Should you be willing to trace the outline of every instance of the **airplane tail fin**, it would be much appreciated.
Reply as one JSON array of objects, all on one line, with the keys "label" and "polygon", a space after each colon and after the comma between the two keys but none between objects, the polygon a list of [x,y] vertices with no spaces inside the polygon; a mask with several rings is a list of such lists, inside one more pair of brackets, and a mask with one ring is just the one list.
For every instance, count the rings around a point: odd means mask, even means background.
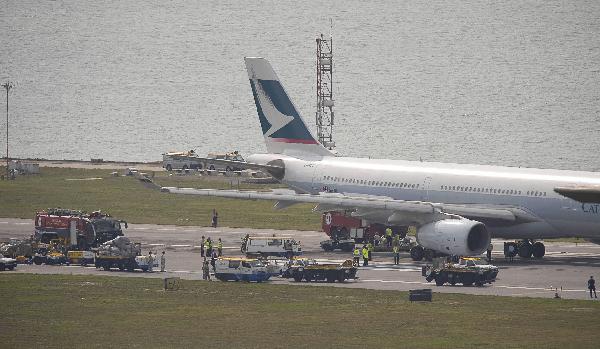
[{"label": "airplane tail fin", "polygon": [[269,153],[284,154],[294,156],[333,156],[332,152],[325,148],[310,132],[270,64],[265,58],[245,57],[245,62],[266,146]]}]

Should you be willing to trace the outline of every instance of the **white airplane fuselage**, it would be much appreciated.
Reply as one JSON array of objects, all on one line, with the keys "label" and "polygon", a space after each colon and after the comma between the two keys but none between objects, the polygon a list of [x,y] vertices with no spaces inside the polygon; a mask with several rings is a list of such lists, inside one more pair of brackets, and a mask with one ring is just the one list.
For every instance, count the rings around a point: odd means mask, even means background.
[{"label": "white airplane fuselage", "polygon": [[304,160],[279,154],[258,154],[250,157],[248,161],[264,163],[271,159],[283,159],[285,163],[285,176],[282,181],[299,192],[316,193],[324,191],[388,197],[399,200],[466,205],[517,207],[538,217],[538,221],[513,224],[491,220],[481,220],[489,229],[493,237],[523,239],[538,239],[564,237],[579,237],[600,238],[600,205],[583,203],[558,195],[553,189],[562,186],[585,185],[600,185],[600,173],[577,171],[539,169],[463,164],[457,164],[343,157],[325,157],[312,161]]}]

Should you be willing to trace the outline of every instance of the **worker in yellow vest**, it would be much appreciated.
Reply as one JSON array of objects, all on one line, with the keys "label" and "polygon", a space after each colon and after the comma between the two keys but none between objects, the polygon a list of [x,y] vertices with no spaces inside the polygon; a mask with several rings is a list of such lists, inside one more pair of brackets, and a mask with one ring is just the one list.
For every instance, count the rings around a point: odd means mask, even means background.
[{"label": "worker in yellow vest", "polygon": [[358,246],[355,246],[353,253],[353,266],[359,266],[360,256],[361,253]]},{"label": "worker in yellow vest", "polygon": [[392,236],[393,234],[392,229],[389,227],[387,227],[385,231],[387,247],[391,247],[392,240]]},{"label": "worker in yellow vest", "polygon": [[368,253],[368,258],[370,262],[372,259],[372,253],[374,250],[374,246],[370,241],[367,245]]},{"label": "worker in yellow vest", "polygon": [[221,238],[219,238],[217,245],[218,257],[221,257],[222,255],[223,244]]},{"label": "worker in yellow vest", "polygon": [[400,253],[399,255],[400,250],[398,245],[394,245],[393,247],[394,261],[394,265],[398,265],[399,263]]},{"label": "worker in yellow vest", "polygon": [[368,266],[369,257],[369,253],[368,249],[366,245],[364,245],[362,249],[363,262],[363,266]]}]

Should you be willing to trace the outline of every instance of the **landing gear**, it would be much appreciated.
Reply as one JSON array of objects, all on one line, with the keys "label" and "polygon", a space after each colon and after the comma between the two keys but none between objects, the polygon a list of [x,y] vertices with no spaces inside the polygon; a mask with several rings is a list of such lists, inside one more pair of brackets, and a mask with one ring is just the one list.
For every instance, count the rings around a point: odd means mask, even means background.
[{"label": "landing gear", "polygon": [[512,258],[518,255],[519,257],[528,259],[532,257],[537,258],[542,258],[545,254],[545,247],[542,242],[538,242],[532,243],[531,240],[524,240],[517,242],[504,242],[504,254],[505,258]]},{"label": "landing gear", "polygon": [[411,258],[415,261],[420,261],[423,259],[424,255],[424,248],[418,245],[411,248],[410,251]]}]

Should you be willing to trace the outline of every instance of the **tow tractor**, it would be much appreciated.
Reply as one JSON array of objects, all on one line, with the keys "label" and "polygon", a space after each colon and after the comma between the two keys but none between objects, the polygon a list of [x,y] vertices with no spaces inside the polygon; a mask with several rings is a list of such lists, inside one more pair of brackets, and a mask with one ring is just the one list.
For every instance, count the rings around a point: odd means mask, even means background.
[{"label": "tow tractor", "polygon": [[271,273],[267,269],[267,268],[260,260],[244,258],[217,258],[215,265],[215,277],[222,281],[244,281],[248,282],[252,281],[259,282],[266,281],[271,277]]},{"label": "tow tractor", "polygon": [[477,286],[482,286],[486,283],[490,284],[495,281],[498,273],[498,267],[489,264],[481,258],[471,257],[460,257],[458,263],[453,262],[449,262],[444,258],[437,258],[432,265],[427,265],[422,267],[422,274],[428,282],[435,280],[436,286],[441,286],[447,283],[454,285],[461,282],[464,286],[470,286],[474,284]]},{"label": "tow tractor", "polygon": [[298,258],[290,260],[290,266],[283,272],[282,277],[287,278],[292,278],[297,282],[304,280],[308,282],[325,280],[330,283],[337,281],[339,282],[343,282],[348,279],[356,279],[357,268],[353,266],[352,260],[347,260],[342,263],[320,263],[313,259]]}]

